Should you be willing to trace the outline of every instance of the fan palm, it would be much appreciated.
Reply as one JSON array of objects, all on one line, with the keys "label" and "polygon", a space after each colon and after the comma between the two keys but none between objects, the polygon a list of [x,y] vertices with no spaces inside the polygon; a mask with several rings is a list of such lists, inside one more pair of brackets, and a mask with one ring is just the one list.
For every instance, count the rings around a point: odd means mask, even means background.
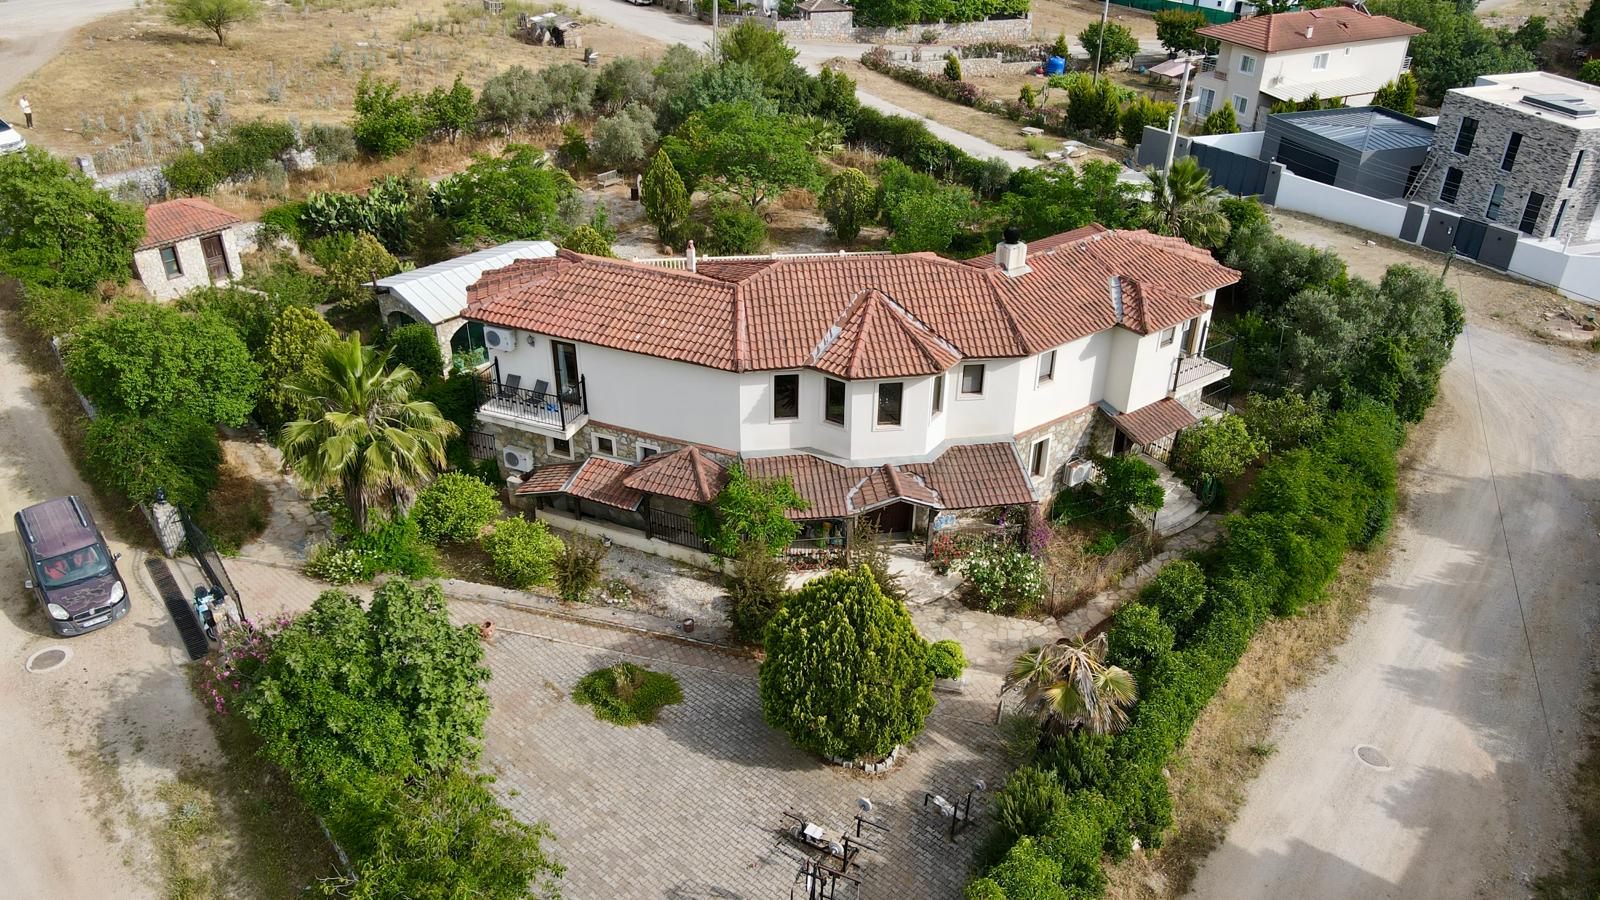
[{"label": "fan palm", "polygon": [[1180,237],[1191,244],[1208,249],[1221,247],[1229,235],[1230,223],[1218,204],[1227,194],[1222,188],[1211,185],[1208,172],[1192,157],[1184,157],[1173,164],[1166,173],[1152,167],[1145,170],[1151,184],[1151,197],[1145,209],[1144,226],[1158,234]]},{"label": "fan palm", "polygon": [[1105,665],[1106,641],[1103,635],[1089,642],[1062,640],[1019,654],[1001,692],[1016,690],[1021,693],[1024,708],[1038,719],[1058,727],[1080,727],[1097,734],[1118,732],[1127,724],[1128,709],[1138,697],[1134,677],[1124,669]]},{"label": "fan palm", "polygon": [[388,368],[389,353],[362,345],[358,334],[344,341],[331,341],[322,353],[322,367],[289,381],[285,388],[311,415],[284,425],[279,443],[288,467],[314,492],[338,487],[357,527],[366,529],[370,508],[383,503],[405,508],[413,494],[445,463],[445,442],[459,431],[431,402],[410,399],[420,380],[416,373],[401,364]]}]

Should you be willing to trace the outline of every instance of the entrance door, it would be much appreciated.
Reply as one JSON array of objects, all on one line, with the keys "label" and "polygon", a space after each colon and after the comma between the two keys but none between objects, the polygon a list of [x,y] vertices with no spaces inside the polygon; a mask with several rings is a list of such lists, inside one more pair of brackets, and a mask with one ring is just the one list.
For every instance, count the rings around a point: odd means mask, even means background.
[{"label": "entrance door", "polygon": [[580,375],[578,368],[575,344],[559,341],[551,341],[557,394],[566,402],[576,402],[579,392]]},{"label": "entrance door", "polygon": [[873,511],[867,514],[876,527],[879,534],[885,536],[903,536],[910,533],[912,521],[912,508],[910,504],[897,502]]},{"label": "entrance door", "polygon": [[223,281],[229,279],[231,274],[228,265],[221,235],[212,235],[201,239],[201,246],[211,281]]},{"label": "entrance door", "polygon": [[1487,229],[1484,223],[1472,220],[1462,219],[1455,240],[1455,246],[1459,254],[1468,258],[1476,260],[1482,250]]}]

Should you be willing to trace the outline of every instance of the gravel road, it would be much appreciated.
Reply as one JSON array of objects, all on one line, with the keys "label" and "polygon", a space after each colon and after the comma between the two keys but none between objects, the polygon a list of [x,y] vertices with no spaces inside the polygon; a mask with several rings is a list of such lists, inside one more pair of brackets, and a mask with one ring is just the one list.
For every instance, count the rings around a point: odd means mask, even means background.
[{"label": "gravel road", "polygon": [[[1202,898],[1503,898],[1529,895],[1529,881],[1567,840],[1563,784],[1581,749],[1582,705],[1593,676],[1595,638],[1600,635],[1598,511],[1600,507],[1600,371],[1594,360],[1511,333],[1471,308],[1509,286],[1480,269],[1460,265],[1450,276],[1469,307],[1470,324],[1443,379],[1437,416],[1439,432],[1397,524],[1395,563],[1374,587],[1371,608],[1327,670],[1290,700],[1269,760],[1225,840],[1199,873],[1191,893]],[[1437,258],[1381,247],[1364,247],[1351,255],[1364,273],[1407,259],[1434,269]],[[1291,220],[1284,229],[1291,238],[1344,246],[1338,232]]]}]

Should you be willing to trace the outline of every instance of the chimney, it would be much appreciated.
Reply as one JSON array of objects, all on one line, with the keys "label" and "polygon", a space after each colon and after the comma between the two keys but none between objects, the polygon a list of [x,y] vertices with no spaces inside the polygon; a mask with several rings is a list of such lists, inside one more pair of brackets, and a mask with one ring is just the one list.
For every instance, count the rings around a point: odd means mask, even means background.
[{"label": "chimney", "polygon": [[1308,25],[1306,29],[1305,36],[1308,40],[1312,38],[1314,30],[1314,25]]},{"label": "chimney", "polygon": [[1007,276],[1014,277],[1029,273],[1031,269],[1027,263],[1027,244],[1021,241],[1018,229],[1009,225],[1004,231],[1002,241],[996,248],[995,258],[997,267]]},{"label": "chimney", "polygon": [[687,267],[690,272],[696,272],[696,252],[693,240],[690,240],[687,244],[685,250],[685,256]]}]

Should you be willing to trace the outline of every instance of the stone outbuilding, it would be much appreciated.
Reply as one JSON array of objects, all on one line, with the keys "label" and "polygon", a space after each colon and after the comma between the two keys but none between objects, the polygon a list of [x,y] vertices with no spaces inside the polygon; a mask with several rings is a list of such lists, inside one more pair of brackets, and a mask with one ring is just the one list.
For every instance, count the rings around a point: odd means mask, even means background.
[{"label": "stone outbuilding", "polygon": [[148,291],[158,299],[170,299],[195,288],[227,283],[242,273],[236,228],[243,223],[239,218],[202,199],[181,198],[151,205],[145,210],[146,230],[144,239],[135,250],[133,262],[136,275]]}]

